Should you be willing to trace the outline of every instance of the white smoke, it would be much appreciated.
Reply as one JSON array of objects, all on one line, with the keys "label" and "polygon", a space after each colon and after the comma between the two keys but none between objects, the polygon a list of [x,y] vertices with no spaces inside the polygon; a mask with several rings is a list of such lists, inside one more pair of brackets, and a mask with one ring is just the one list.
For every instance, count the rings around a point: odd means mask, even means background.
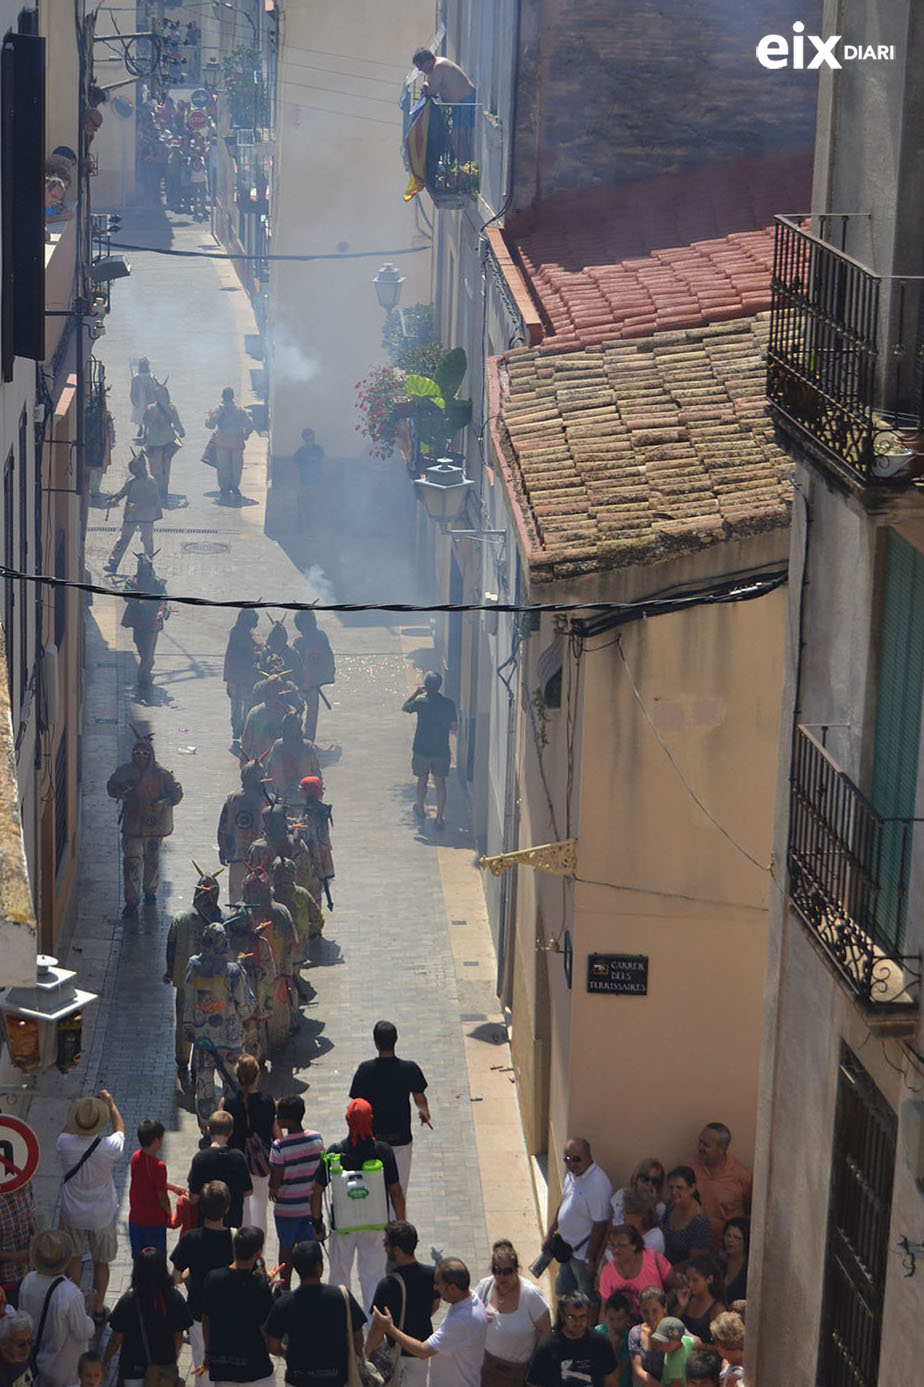
[{"label": "white smoke", "polygon": [[317,594],[319,601],[325,604],[337,601],[333,583],[328,579],[320,565],[314,564],[303,570],[303,574],[307,581]]},{"label": "white smoke", "polygon": [[301,346],[283,326],[274,331],[271,347],[273,369],[277,379],[284,382],[304,385],[311,381],[319,374],[321,367],[320,361],[306,353]]}]

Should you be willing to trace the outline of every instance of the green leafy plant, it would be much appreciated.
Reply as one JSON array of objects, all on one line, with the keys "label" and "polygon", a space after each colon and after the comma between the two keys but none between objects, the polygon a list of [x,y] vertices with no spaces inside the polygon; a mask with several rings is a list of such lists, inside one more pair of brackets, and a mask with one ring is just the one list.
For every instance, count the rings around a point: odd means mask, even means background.
[{"label": "green leafy plant", "polygon": [[445,349],[434,334],[433,304],[417,303],[403,310],[392,309],[387,312],[384,325],[382,343],[393,365],[408,373],[433,376]]},{"label": "green leafy plant", "polygon": [[416,403],[416,416],[418,435],[425,452],[437,456],[448,450],[456,434],[471,421],[472,405],[471,399],[458,399],[457,392],[467,371],[467,359],[464,349],[458,347],[442,354],[432,377],[413,373],[406,375],[404,381],[404,393]]},{"label": "green leafy plant", "polygon": [[266,124],[267,101],[262,72],[262,61],[260,53],[254,48],[239,46],[223,60],[224,78],[224,93],[229,105],[232,126],[257,130]]}]

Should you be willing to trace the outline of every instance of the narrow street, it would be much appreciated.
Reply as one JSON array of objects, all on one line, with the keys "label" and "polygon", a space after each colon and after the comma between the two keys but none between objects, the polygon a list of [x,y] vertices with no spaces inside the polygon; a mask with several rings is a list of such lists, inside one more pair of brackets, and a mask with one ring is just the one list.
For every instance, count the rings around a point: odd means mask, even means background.
[{"label": "narrow street", "polygon": [[[434,1128],[417,1136],[407,1215],[419,1227],[423,1257],[432,1249],[461,1256],[479,1277],[489,1268],[489,1237],[510,1236],[527,1262],[539,1248],[537,1229],[503,1023],[494,990],[495,963],[460,792],[453,787],[444,838],[414,820],[410,754],[412,723],[399,706],[432,660],[432,628],[412,615],[400,626],[372,613],[322,619],[338,661],[329,713],[322,705],[318,736],[327,799],[334,805],[335,910],[328,915],[319,961],[306,976],[316,991],[295,1039],[273,1060],[263,1086],[275,1095],[304,1092],[309,1122],[331,1141],[344,1136],[349,1082],[357,1062],[372,1055],[371,1026],[380,1017],[394,1018],[399,1030],[398,1053],[418,1061],[427,1075]],[[66,1080],[56,1077],[29,1113],[49,1154],[69,1097],[108,1087],[125,1117],[130,1152],[139,1120],[159,1117],[168,1129],[163,1153],[171,1182],[182,1185],[199,1137],[190,1099],[177,1084],[173,1053],[173,990],[160,981],[169,917],[190,907],[197,862],[207,871],[217,866],[216,827],[224,797],[239,784],[221,664],[234,611],[175,605],[157,647],[152,691],[139,701],[134,650],[118,598],[96,598],[87,611],[80,912],[63,959],[101,999],[86,1015],[82,1068]],[[314,568],[315,588],[303,574],[318,558],[291,542],[288,553],[263,533],[267,438],[257,432],[249,440],[239,503],[220,504],[214,473],[199,462],[208,435],[203,419],[229,383],[243,406],[255,400],[249,373],[261,364],[246,351],[256,332],[249,303],[228,262],[131,251],[132,277],[119,285],[98,354],[106,366],[118,438],[103,493],[121,486],[134,432],[129,413],[130,361],[146,355],[157,378],[166,380],[186,430],[185,445],[173,462],[170,508],[155,528],[156,570],[173,594],[312,601],[329,586]],[[130,752],[133,726],[153,733],[156,758],[175,773],[185,789],[173,836],[165,841],[158,903],[123,921],[116,805],[104,791],[108,775]],[[120,239],[186,250],[217,249],[206,227],[160,212],[128,214]],[[121,521],[121,505],[90,509],[86,558],[92,582],[108,582],[102,569]],[[112,1304],[128,1279],[127,1157],[116,1170],[123,1201],[119,1254],[108,1299]],[[51,1218],[58,1180],[50,1159],[35,1187],[44,1215]],[[350,535],[357,551],[380,553],[381,536]],[[136,542],[121,562],[120,577],[134,573]],[[392,597],[385,566],[377,579],[380,599]]]}]

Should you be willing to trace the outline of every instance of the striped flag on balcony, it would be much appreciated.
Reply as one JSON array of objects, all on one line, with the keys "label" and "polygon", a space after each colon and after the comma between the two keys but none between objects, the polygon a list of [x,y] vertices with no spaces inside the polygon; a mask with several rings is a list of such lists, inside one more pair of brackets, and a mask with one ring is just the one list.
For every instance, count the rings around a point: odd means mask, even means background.
[{"label": "striped flag on balcony", "polygon": [[425,187],[431,101],[422,97],[411,112],[411,122],[405,140],[406,151],[411,177],[404,194],[404,199],[407,203]]}]

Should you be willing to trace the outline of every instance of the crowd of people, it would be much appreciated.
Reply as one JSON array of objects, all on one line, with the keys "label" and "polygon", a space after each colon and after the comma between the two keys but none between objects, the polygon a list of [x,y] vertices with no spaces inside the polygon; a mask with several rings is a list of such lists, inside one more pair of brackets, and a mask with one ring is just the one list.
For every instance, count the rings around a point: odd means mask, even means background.
[{"label": "crowd of people", "polygon": [[160,205],[162,200],[171,211],[188,213],[199,220],[207,218],[214,194],[217,151],[217,134],[215,96],[211,96],[209,106],[203,109],[204,124],[195,129],[193,108],[188,101],[176,101],[168,94],[160,101],[140,102],[137,115],[137,167],[140,196],[149,205]]},{"label": "crowd of people", "polygon": [[[163,1154],[164,1124],[150,1118],[140,1123],[130,1171],[128,1231],[134,1260],[130,1287],[111,1308],[104,1304],[117,1243],[118,1199],[112,1173],[125,1154],[125,1124],[110,1093],[74,1100],[56,1147],[62,1176],[60,1227],[35,1234],[27,1195],[0,1197],[7,1310],[0,1322],[0,1387],[98,1387],[117,1357],[119,1379],[130,1387],[171,1387],[184,1337],[188,1337],[195,1376],[207,1374],[212,1383],[273,1384],[273,1358],[282,1358],[290,1387],[427,1387],[501,1387],[725,1387],[743,1379],[745,1294],[750,1175],[729,1151],[730,1137],[723,1123],[707,1123],[688,1162],[667,1172],[655,1158],[640,1162],[624,1186],[615,1190],[583,1137],[565,1143],[562,1196],[534,1270],[557,1260],[555,1315],[537,1283],[523,1275],[515,1245],[502,1238],[491,1247],[489,1273],[474,1283],[467,1265],[454,1256],[429,1264],[417,1260],[418,1230],[408,1217],[415,1109],[421,1125],[432,1126],[426,1079],[418,1063],[398,1057],[395,1024],[380,1020],[372,1030],[376,1056],[360,1064],[351,1080],[344,1139],[328,1142],[305,1121],[305,1101],[297,1094],[274,1100],[260,1090],[260,1064],[244,1054],[181,1185],[170,1184]],[[79,1289],[81,1256],[88,1245],[94,1280],[87,1297]],[[269,1206],[273,1206],[278,1265],[268,1266]],[[679,1184],[694,1190],[692,1216]],[[361,1299],[349,1292],[355,1263]],[[676,1230],[693,1230],[682,1244],[670,1239]],[[441,1303],[448,1309],[437,1329],[432,1322]],[[168,1229],[180,1234],[168,1256]]]}]

